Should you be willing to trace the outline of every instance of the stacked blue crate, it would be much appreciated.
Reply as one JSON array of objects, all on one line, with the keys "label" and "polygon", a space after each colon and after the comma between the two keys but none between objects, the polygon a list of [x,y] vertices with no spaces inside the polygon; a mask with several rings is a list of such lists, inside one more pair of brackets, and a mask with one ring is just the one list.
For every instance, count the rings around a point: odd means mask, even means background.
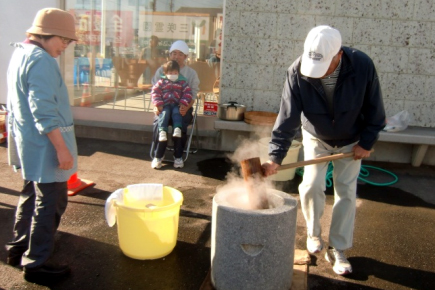
[{"label": "stacked blue crate", "polygon": [[[85,83],[89,83],[89,79],[90,67],[89,59],[85,57],[79,57],[74,60],[75,65],[74,66],[74,85],[82,85]],[[112,60],[104,58],[101,63],[101,59],[96,59],[95,64],[95,75],[100,77],[109,78],[111,77],[111,72],[113,65]]]}]

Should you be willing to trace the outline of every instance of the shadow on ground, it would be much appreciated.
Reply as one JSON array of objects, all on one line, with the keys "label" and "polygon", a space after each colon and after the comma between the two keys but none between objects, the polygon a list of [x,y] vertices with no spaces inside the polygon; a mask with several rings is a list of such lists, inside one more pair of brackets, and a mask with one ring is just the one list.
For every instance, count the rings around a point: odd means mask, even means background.
[{"label": "shadow on ground", "polygon": [[198,169],[203,177],[213,178],[219,180],[224,181],[226,178],[227,174],[233,170],[234,170],[234,166],[228,158],[211,158],[213,159],[202,160],[198,162],[197,163]]},{"label": "shadow on ground", "polygon": [[198,289],[207,273],[206,271],[197,271],[197,269],[208,269],[210,251],[206,248],[178,241],[173,251],[166,257],[154,260],[140,260],[132,259],[124,255],[118,246],[109,244],[69,234],[61,231],[57,238],[56,260],[68,262],[72,269],[72,277],[53,285],[50,289],[180,289],[180,284],[186,289]]}]

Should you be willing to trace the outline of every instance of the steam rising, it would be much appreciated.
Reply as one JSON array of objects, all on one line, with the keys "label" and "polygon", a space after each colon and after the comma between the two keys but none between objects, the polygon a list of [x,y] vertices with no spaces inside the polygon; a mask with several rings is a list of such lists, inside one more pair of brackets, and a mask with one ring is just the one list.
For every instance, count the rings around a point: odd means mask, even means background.
[{"label": "steam rising", "polygon": [[253,141],[248,139],[244,139],[239,146],[232,155],[227,156],[232,162],[236,164],[240,164],[241,161],[247,159],[260,156],[260,147],[257,141]]},{"label": "steam rising", "polygon": [[266,194],[268,188],[273,188],[272,183],[265,178],[251,178],[246,182],[240,172],[240,162],[243,160],[260,156],[260,147],[257,141],[244,139],[234,153],[227,156],[233,164],[238,165],[232,169],[234,170],[226,175],[227,180],[227,184],[217,187],[217,193],[222,192],[231,192],[233,193],[228,195],[230,200],[227,200],[228,203],[237,208],[248,210],[262,209],[261,200],[261,196]]}]

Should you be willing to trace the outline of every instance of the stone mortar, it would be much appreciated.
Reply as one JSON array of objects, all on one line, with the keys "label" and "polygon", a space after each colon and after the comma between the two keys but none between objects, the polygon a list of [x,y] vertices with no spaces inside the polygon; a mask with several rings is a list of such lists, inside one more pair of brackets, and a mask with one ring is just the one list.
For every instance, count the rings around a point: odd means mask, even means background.
[{"label": "stone mortar", "polygon": [[254,289],[269,290],[290,289],[292,282],[297,212],[297,200],[284,192],[268,188],[267,195],[271,208],[259,210],[247,210],[236,208],[231,203],[231,196],[239,193],[245,189],[243,188],[220,192],[213,198],[212,227],[211,256],[211,277],[214,287],[218,290],[232,290]]}]

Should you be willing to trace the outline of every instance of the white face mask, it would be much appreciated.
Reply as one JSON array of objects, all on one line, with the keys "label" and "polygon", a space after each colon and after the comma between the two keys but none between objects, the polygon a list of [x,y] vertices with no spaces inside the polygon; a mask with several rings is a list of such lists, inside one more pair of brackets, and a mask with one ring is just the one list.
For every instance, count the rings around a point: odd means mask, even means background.
[{"label": "white face mask", "polygon": [[174,82],[175,81],[178,79],[178,75],[167,75],[167,77],[169,80]]}]

